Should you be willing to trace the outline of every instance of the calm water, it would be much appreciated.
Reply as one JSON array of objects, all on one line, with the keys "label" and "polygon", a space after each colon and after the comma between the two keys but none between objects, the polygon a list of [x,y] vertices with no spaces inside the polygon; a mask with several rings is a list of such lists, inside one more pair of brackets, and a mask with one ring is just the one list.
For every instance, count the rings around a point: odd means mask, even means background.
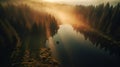
[{"label": "calm water", "polygon": [[49,39],[46,44],[46,45],[52,49],[53,55],[54,56],[60,61],[61,65],[60,67],[120,67],[119,61],[120,63],[119,57],[120,56],[118,56],[114,54],[112,54],[111,56],[109,51],[105,51],[104,49],[100,49],[100,46],[96,46],[92,44],[92,42],[87,39],[87,41],[84,36],[84,35],[74,30],[72,26],[65,24],[67,25],[61,25],[57,33],[57,34],[50,38]]}]

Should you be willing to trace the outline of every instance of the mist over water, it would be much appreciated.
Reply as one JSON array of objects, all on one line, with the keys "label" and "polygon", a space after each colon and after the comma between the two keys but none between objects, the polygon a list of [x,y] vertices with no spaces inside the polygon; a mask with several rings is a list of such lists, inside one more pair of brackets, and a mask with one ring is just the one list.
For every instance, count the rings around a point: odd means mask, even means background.
[{"label": "mist over water", "polygon": [[[76,0],[74,1],[66,0],[60,2],[60,0],[46,0],[48,2],[43,2],[44,0],[20,0],[22,1],[16,0],[6,0],[4,1],[0,1],[0,55],[0,62],[1,62],[0,66],[3,67],[120,67],[120,63],[119,65],[120,59],[120,25],[119,21],[120,13],[119,7],[120,9],[120,4],[118,0],[104,0],[106,1],[97,0],[93,2],[93,0],[87,1],[89,0]],[[92,6],[84,6],[90,4]],[[118,4],[115,6],[111,6],[112,3],[113,5]],[[100,5],[95,6],[96,4],[100,4]]]},{"label": "mist over water", "polygon": [[[114,54],[115,55],[110,55],[109,51],[105,51],[104,49],[100,49],[100,46],[96,47],[89,39],[86,40],[83,33],[82,35],[81,33],[76,31],[72,26],[68,24],[63,24],[65,25],[60,25],[60,29],[59,27],[57,34],[53,36],[53,45],[55,50],[56,48],[56,52],[53,51],[54,56],[56,56],[59,60],[61,63],[61,67],[78,67],[78,66],[82,67],[80,66],[85,67],[91,66],[94,67],[102,67],[106,66],[107,67],[120,66],[119,62],[120,60],[118,56]],[[47,46],[48,48],[50,44],[51,45],[48,41]],[[55,42],[57,42],[58,40],[59,44]],[[51,48],[52,50],[54,49],[52,48]]]}]

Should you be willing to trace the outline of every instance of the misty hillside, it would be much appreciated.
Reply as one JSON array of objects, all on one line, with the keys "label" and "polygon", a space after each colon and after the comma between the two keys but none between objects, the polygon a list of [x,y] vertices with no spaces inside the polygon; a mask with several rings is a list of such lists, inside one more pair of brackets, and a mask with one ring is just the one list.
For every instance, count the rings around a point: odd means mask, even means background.
[{"label": "misty hillside", "polygon": [[86,6],[81,6],[81,5],[76,7],[77,9],[77,11],[78,13],[83,15],[84,17],[85,19],[86,17],[86,23],[90,25],[92,28],[96,29],[104,34],[109,36],[113,38],[114,40],[119,41],[120,41],[120,33],[119,35],[120,31],[120,19],[119,21],[120,17],[120,3],[119,3],[115,6],[113,6],[108,3],[106,5],[102,4],[94,7],[95,6],[90,6],[84,7]]},{"label": "misty hillside", "polygon": [[83,5],[76,6],[76,8],[78,15],[81,15],[86,19],[84,23],[88,24],[89,25],[91,30],[87,29],[80,29],[79,27],[75,29],[77,30],[83,34],[86,40],[88,39],[89,40],[97,47],[99,46],[100,49],[104,49],[105,51],[109,51],[110,54],[115,54],[119,56],[120,56],[120,3],[119,3],[115,6],[113,6],[108,3],[106,5],[102,4],[101,4],[97,6],[81,6]]},{"label": "misty hillside", "polygon": [[[30,7],[24,4],[18,5],[14,5],[10,4],[4,5],[0,4],[0,54],[1,52],[0,60],[1,66],[2,66],[6,67],[11,66],[12,63],[16,63],[21,64],[23,56],[24,56],[24,52],[26,52],[26,51],[31,53],[31,51],[34,51],[34,55],[32,57],[35,59],[34,57],[38,56],[39,54],[35,53],[40,51],[40,48],[45,48],[45,43],[47,39],[51,36],[52,36],[57,32],[58,26],[57,22],[56,22],[55,18],[48,14],[43,12],[38,12],[34,10]],[[33,39],[34,37],[38,37],[38,39],[37,41]],[[25,40],[28,40],[25,45],[23,45]],[[32,41],[29,41],[29,38],[33,38],[32,39]],[[13,65],[16,66],[16,64]],[[34,44],[34,48],[33,46]],[[36,54],[38,55],[35,55]]]},{"label": "misty hillside", "polygon": [[[90,43],[96,47],[100,47],[98,48],[109,52],[110,55],[113,55],[120,56],[120,3],[116,4],[118,5],[113,6],[108,3],[105,5],[106,4],[102,4],[95,6],[85,6],[81,5],[75,6],[65,4],[51,3],[45,2],[47,3],[38,2],[26,1],[20,2],[16,0],[18,2],[11,3],[13,2],[5,3],[1,3],[2,2],[9,1],[7,0],[4,1],[2,0],[0,2],[0,51],[0,66],[5,67],[59,67],[59,62],[52,55],[52,51],[57,45],[52,43],[57,43],[58,45],[57,46],[60,46],[67,45],[67,43],[63,44],[58,40],[56,39],[62,39],[62,37],[59,33],[59,25],[69,24],[72,28],[73,26],[74,31],[82,35],[84,39],[90,41]],[[67,31],[63,30],[67,28],[68,27],[64,27],[62,32],[61,33],[62,35]],[[49,42],[53,45],[51,46],[49,44],[50,48],[46,48],[47,47],[46,43],[50,44],[48,43]],[[66,59],[61,56],[60,54],[61,59],[59,57],[58,59],[63,60]],[[67,32],[68,35],[72,36],[72,32],[70,33]],[[55,49],[61,48],[60,49],[64,52],[63,53],[65,52],[62,48],[59,47]],[[54,37],[55,34],[59,36],[58,37],[57,36],[55,40]],[[48,38],[53,38],[53,42]],[[71,36],[71,43],[73,41],[74,41]],[[75,47],[76,43],[73,42]],[[63,39],[64,43],[64,40],[68,41],[66,40],[68,39]],[[67,37],[67,35],[66,36],[63,37]],[[71,46],[70,43],[69,46]],[[53,49],[49,49],[52,48],[54,48]],[[75,48],[74,48],[74,49],[78,50]],[[65,63],[62,61],[61,61],[61,62]],[[67,29],[70,30],[72,29]]]}]

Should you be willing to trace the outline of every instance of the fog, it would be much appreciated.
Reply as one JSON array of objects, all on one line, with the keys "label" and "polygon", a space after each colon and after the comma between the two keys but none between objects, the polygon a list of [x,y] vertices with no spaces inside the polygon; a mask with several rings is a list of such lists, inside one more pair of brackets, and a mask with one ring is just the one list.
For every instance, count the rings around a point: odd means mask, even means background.
[{"label": "fog", "polygon": [[98,5],[102,3],[106,4],[108,2],[113,5],[116,5],[116,3],[120,2],[120,0],[31,0],[34,1],[40,1],[41,3],[41,1],[45,2],[49,2],[60,3],[74,5]]}]

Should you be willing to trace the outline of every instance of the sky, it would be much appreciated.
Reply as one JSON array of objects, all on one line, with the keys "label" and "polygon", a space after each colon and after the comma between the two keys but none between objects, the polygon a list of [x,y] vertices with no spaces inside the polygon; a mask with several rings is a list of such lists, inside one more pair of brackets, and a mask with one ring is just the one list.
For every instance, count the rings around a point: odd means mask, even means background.
[{"label": "sky", "polygon": [[[120,0],[36,0],[37,1],[41,1],[54,2],[67,4],[76,5],[98,5],[102,3],[107,3],[108,2],[113,5],[117,4],[119,2],[120,4]],[[35,0],[34,0],[34,1],[35,1]]]},{"label": "sky", "polygon": [[[27,1],[31,1],[42,2],[40,1],[47,2],[51,2],[60,3],[74,5],[98,5],[102,3],[107,3],[108,2],[113,5],[115,5],[119,2],[120,4],[120,0],[27,0]],[[24,1],[26,0],[0,0],[0,2],[5,1]]]}]

